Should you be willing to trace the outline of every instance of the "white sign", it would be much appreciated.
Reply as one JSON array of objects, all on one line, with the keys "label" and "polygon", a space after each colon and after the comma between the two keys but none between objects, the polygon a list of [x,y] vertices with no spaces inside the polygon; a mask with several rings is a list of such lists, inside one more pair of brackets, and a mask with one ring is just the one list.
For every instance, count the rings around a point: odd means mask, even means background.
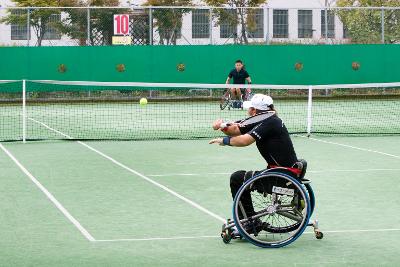
[{"label": "white sign", "polygon": [[131,37],[129,36],[112,36],[112,44],[115,45],[131,45],[132,43]]},{"label": "white sign", "polygon": [[294,196],[294,189],[285,188],[274,186],[273,187],[272,192],[279,194],[285,195]]},{"label": "white sign", "polygon": [[129,35],[130,28],[129,27],[129,15],[127,14],[115,14],[114,17],[114,35]]}]

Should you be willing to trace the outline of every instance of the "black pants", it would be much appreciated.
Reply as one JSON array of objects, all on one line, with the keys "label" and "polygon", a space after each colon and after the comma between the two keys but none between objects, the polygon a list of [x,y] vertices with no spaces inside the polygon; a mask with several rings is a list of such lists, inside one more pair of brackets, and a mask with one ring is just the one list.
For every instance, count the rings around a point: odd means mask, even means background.
[{"label": "black pants", "polygon": [[[232,197],[234,199],[236,195],[243,183],[257,174],[261,172],[257,171],[254,172],[250,171],[247,172],[243,170],[241,170],[233,173],[230,178],[230,185]],[[255,214],[254,208],[252,202],[251,195],[251,191],[250,190],[246,190],[241,196],[240,200],[243,207],[245,211],[247,217],[252,216]],[[244,217],[242,213],[240,207],[239,209],[239,218],[241,219]]]}]

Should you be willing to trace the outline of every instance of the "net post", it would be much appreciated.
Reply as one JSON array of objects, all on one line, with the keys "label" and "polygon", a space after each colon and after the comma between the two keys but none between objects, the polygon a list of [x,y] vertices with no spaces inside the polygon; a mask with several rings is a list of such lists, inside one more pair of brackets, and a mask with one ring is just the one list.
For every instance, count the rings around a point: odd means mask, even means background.
[{"label": "net post", "polygon": [[312,119],[312,95],[313,87],[311,84],[308,89],[308,97],[307,114],[307,136],[309,137],[311,135]]},{"label": "net post", "polygon": [[27,119],[26,112],[26,81],[24,78],[22,81],[22,139],[23,143],[26,143],[26,117]]}]

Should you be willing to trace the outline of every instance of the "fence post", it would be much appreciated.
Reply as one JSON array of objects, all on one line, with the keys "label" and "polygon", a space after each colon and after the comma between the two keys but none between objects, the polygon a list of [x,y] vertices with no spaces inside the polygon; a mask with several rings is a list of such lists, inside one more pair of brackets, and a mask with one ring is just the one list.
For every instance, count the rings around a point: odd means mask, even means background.
[{"label": "fence post", "polygon": [[382,6],[381,13],[381,41],[384,45],[385,41],[385,22],[384,18],[385,12],[383,7]]},{"label": "fence post", "polygon": [[149,45],[153,45],[153,24],[152,9],[153,8],[149,7]]},{"label": "fence post", "polygon": [[24,78],[22,81],[22,139],[23,143],[26,143],[26,107],[26,81]]},{"label": "fence post", "polygon": [[90,35],[91,30],[90,23],[90,8],[87,8],[87,36],[86,45],[89,46],[90,46],[91,42],[90,39],[91,33]]},{"label": "fence post", "polygon": [[[270,39],[269,37],[270,33],[269,31],[270,27],[270,23],[269,8],[266,8],[266,12],[267,12],[266,16],[267,20],[266,31],[266,44],[269,45],[270,43]],[[265,6],[264,9],[265,11]]]},{"label": "fence post", "polygon": [[327,6],[325,6],[325,13],[324,11],[325,15],[324,13],[325,21],[324,20],[325,27],[325,40],[327,45],[328,41],[328,19]]},{"label": "fence post", "polygon": [[312,95],[313,87],[314,86],[310,85],[308,91],[308,97],[307,114],[307,136],[309,137],[311,135],[312,121]]},{"label": "fence post", "polygon": [[212,18],[212,10],[210,7],[209,12],[209,27],[210,41],[210,45],[214,44],[213,43],[213,33]]},{"label": "fence post", "polygon": [[26,32],[27,38],[27,46],[30,46],[30,10],[28,7],[27,12],[27,23],[26,21],[27,25],[26,23],[27,29],[27,34]]}]

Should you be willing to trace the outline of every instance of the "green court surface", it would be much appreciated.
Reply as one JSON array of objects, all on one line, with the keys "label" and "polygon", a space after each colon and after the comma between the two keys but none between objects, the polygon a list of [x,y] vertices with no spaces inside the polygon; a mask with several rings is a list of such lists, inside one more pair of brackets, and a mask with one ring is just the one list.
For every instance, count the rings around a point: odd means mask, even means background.
[{"label": "green court surface", "polygon": [[[233,241],[228,245],[224,244],[219,236],[222,223],[219,219],[231,217],[231,202],[229,190],[229,173],[239,169],[255,170],[264,168],[265,164],[254,146],[246,148],[233,148],[208,145],[208,140],[170,141],[125,141],[113,142],[37,141],[24,144],[19,142],[3,143],[0,152],[0,266],[221,266],[396,266],[400,261],[400,185],[399,181],[400,163],[400,137],[306,137],[294,136],[293,139],[298,156],[307,159],[309,166],[307,176],[312,182],[317,201],[316,211],[313,217],[318,218],[325,239],[316,240],[310,228],[296,241],[287,247],[276,249],[261,249],[243,241]],[[11,156],[21,164],[16,165]]]}]

